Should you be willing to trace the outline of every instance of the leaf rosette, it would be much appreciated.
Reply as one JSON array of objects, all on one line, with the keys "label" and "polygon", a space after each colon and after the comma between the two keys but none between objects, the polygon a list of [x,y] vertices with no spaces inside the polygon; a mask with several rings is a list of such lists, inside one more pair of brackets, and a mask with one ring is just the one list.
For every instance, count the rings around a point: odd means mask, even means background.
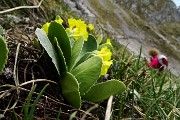
[{"label": "leaf rosette", "polygon": [[[96,102],[102,101],[108,98],[109,96],[117,94],[125,90],[125,84],[117,80],[110,80],[106,82],[102,83],[97,83],[97,81],[101,76],[101,75],[105,74],[112,63],[111,57],[112,53],[112,46],[109,39],[103,46],[103,44],[99,45],[100,40],[96,40],[94,36],[87,33],[87,26],[89,26],[92,31],[92,25],[86,25],[84,21],[80,20],[70,19],[68,21],[70,27],[65,29],[62,24],[62,20],[56,20],[45,24],[42,29],[37,28],[35,32],[41,45],[42,45],[51,59],[60,76],[60,84],[64,98],[73,106],[77,108],[81,108],[81,99]],[[97,95],[92,95],[97,91],[99,91]]]}]

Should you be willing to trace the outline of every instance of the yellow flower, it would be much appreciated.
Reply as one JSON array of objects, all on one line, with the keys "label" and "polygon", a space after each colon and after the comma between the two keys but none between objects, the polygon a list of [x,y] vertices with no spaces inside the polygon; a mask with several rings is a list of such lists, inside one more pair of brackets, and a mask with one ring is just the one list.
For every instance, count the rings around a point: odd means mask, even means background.
[{"label": "yellow flower", "polygon": [[98,56],[101,56],[103,60],[103,61],[107,61],[111,59],[112,52],[106,47],[105,47],[100,50],[102,51],[98,51]]},{"label": "yellow flower", "polygon": [[87,28],[86,30],[87,26],[84,21],[80,20],[81,19],[77,20],[72,18],[70,19],[68,19],[69,26],[70,27],[66,29],[67,32],[70,36],[71,38],[71,36],[74,37],[75,41],[76,40],[80,37],[82,36],[83,37],[85,41],[87,41],[88,35]]},{"label": "yellow flower", "polygon": [[68,20],[70,30],[71,29],[73,29],[76,25],[76,19],[71,18],[69,19]]},{"label": "yellow flower", "polygon": [[112,45],[110,39],[107,39],[106,43],[110,45]]},{"label": "yellow flower", "polygon": [[47,34],[48,34],[48,30],[50,23],[48,22],[44,24],[41,29],[45,31],[46,33]]},{"label": "yellow flower", "polygon": [[62,25],[63,21],[61,18],[54,21]]},{"label": "yellow flower", "polygon": [[102,75],[106,74],[108,70],[112,63],[112,60],[108,61],[103,61],[103,62],[101,70],[101,75]]},{"label": "yellow flower", "polygon": [[[48,22],[46,23],[42,26],[42,31],[43,29],[46,33],[47,34],[48,34],[48,30],[50,23]],[[62,25],[63,20],[61,18],[56,20],[54,21]]]},{"label": "yellow flower", "polygon": [[101,57],[102,57],[102,62],[103,64],[102,63],[101,75],[102,75],[106,74],[109,68],[112,63],[111,56],[112,56],[112,52],[106,47],[105,47],[100,50],[102,51],[98,51],[97,55]]},{"label": "yellow flower", "polygon": [[93,24],[88,24],[88,27],[91,32],[94,28]]}]

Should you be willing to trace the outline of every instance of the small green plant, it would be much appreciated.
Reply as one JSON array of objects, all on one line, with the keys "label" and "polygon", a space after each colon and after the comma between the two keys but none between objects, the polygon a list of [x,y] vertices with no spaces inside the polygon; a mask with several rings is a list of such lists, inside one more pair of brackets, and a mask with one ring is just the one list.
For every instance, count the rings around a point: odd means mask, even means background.
[{"label": "small green plant", "polygon": [[[28,96],[28,99],[26,105],[24,107],[24,120],[32,120],[33,118],[34,113],[35,109],[35,107],[36,107],[39,100],[45,90],[49,84],[48,84],[44,86],[40,93],[39,93],[32,106],[31,105],[30,107],[30,101],[35,90],[37,85],[34,86]],[[31,108],[29,111],[29,109],[31,107]]]},{"label": "small green plant", "polygon": [[[0,74],[2,72],[3,68],[4,68],[7,61],[8,55],[8,50],[6,42],[4,38],[0,35]],[[0,34],[1,34],[3,30],[1,26],[0,27]]]},{"label": "small green plant", "polygon": [[[68,102],[73,106],[77,108],[81,108],[81,99],[96,102],[102,101],[112,95],[115,95],[125,90],[125,85],[121,81],[117,80],[111,80],[101,83],[97,83],[97,81],[102,75],[106,74],[108,69],[112,63],[111,57],[112,53],[112,47],[109,40],[105,44],[99,45],[99,40],[97,41],[93,35],[88,34],[87,30],[87,26],[84,22],[80,20],[70,19],[68,21],[70,27],[65,29],[62,25],[62,19],[58,19],[44,25],[43,25],[42,29],[37,28],[35,32],[41,45],[43,46],[45,50],[52,60],[61,78],[60,83],[62,90],[63,95]],[[90,26],[92,25],[87,25]]]},{"label": "small green plant", "polygon": [[[36,88],[37,84],[35,84],[32,88],[32,89],[28,95],[26,104],[25,104],[23,108],[24,112],[24,116],[23,120],[32,120],[35,118],[33,117],[35,109],[39,100],[46,88],[47,88],[49,84],[46,84],[40,92],[34,101],[32,105],[31,105],[30,101],[32,100],[32,96]],[[16,120],[18,120],[18,118],[17,113],[13,110],[14,115]]]}]

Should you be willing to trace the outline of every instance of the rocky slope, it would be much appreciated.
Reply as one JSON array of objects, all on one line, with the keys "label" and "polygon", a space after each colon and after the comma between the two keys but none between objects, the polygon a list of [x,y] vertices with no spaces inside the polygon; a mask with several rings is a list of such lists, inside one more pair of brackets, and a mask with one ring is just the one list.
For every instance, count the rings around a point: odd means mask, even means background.
[{"label": "rocky slope", "polygon": [[142,18],[143,18],[150,23],[155,24],[160,23],[164,23],[168,21],[179,21],[180,19],[180,13],[176,6],[172,1],[173,0],[165,0],[167,1],[161,0],[128,0],[115,0],[122,5],[126,6],[128,8],[133,12],[137,14]]},{"label": "rocky slope", "polygon": [[160,53],[164,54],[168,56],[169,62],[169,67],[172,72],[176,75],[180,75],[180,36],[179,38],[180,32],[179,30],[180,26],[180,12],[173,2],[170,0],[165,1],[161,0],[133,0],[135,1],[129,0],[64,0],[65,3],[74,11],[79,15],[90,22],[107,32],[115,39],[121,44],[128,45],[129,50],[138,55],[141,45],[143,46],[142,51],[144,57],[148,57],[148,50],[153,47],[159,48]]}]

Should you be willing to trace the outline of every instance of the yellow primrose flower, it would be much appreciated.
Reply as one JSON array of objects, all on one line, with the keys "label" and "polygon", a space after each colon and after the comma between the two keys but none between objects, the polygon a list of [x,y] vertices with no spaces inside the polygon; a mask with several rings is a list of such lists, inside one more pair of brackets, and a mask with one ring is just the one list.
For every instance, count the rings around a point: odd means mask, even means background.
[{"label": "yellow primrose flower", "polygon": [[101,75],[102,75],[106,74],[108,70],[112,63],[112,60],[108,61],[103,61],[103,62],[101,70]]},{"label": "yellow primrose flower", "polygon": [[91,32],[94,28],[93,24],[88,24],[88,27]]},{"label": "yellow primrose flower", "polygon": [[102,57],[102,62],[103,64],[102,63],[101,75],[102,75],[106,74],[109,68],[112,63],[111,56],[112,56],[112,52],[106,47],[105,47],[100,50],[102,51],[98,51],[97,55],[101,57]]},{"label": "yellow primrose flower", "polygon": [[63,21],[61,18],[58,19],[54,21],[62,25]]},{"label": "yellow primrose flower", "polygon": [[41,29],[45,31],[46,33],[47,34],[48,34],[48,30],[50,23],[48,22],[44,24]]},{"label": "yellow primrose flower", "polygon": [[110,39],[107,39],[106,43],[110,45],[112,45]]},{"label": "yellow primrose flower", "polygon": [[103,60],[103,61],[107,61],[111,59],[112,52],[110,51],[111,50],[106,47],[105,47],[100,50],[102,51],[98,51],[97,55],[98,53],[98,56],[101,56]]},{"label": "yellow primrose flower", "polygon": [[[49,22],[45,23],[42,27],[42,31],[43,29],[46,33],[47,34],[48,34],[48,30],[50,23],[51,22]],[[56,20],[54,21],[62,25],[63,20],[61,18]]]},{"label": "yellow primrose flower", "polygon": [[81,19],[77,20],[72,18],[70,19],[68,19],[69,26],[70,27],[66,29],[67,33],[69,33],[69,35],[74,37],[76,41],[81,35],[83,37],[85,41],[87,41],[88,35],[87,29],[86,28],[87,26],[84,21],[80,20]]},{"label": "yellow primrose flower", "polygon": [[69,20],[68,18],[69,28],[72,30],[76,25],[76,19],[70,18]]}]

